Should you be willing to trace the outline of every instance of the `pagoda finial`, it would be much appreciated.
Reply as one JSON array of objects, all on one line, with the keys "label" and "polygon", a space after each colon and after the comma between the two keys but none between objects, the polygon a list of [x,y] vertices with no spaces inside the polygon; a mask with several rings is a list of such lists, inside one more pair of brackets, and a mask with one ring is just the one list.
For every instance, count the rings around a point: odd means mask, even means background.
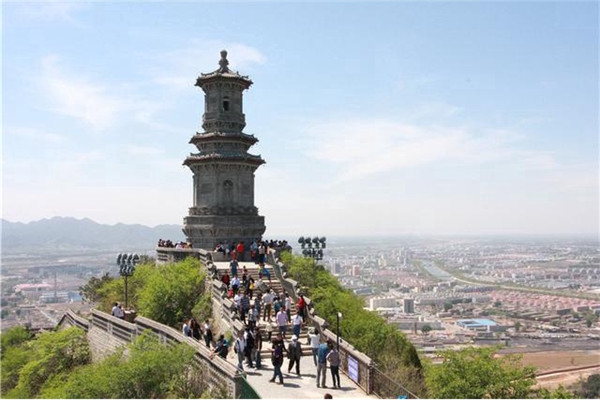
[{"label": "pagoda finial", "polygon": [[221,58],[219,62],[220,67],[219,72],[223,73],[228,72],[229,72],[228,65],[229,63],[227,59],[227,51],[225,50],[221,50],[220,54],[221,56]]}]

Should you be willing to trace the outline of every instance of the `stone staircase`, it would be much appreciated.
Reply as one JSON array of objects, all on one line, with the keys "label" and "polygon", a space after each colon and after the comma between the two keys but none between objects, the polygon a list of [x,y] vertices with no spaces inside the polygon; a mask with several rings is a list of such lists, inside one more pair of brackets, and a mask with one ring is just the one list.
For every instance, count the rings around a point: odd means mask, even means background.
[{"label": "stone staircase", "polygon": [[[263,320],[264,307],[263,305],[257,327],[261,332],[263,339],[263,346],[261,350],[262,358],[270,357],[271,351],[271,345],[268,340],[267,325],[267,321]],[[265,265],[271,276],[271,282],[263,275],[263,281],[269,289],[273,289],[276,294],[280,296],[284,293],[283,286],[275,274],[271,265]],[[246,267],[248,277],[252,277],[257,283],[260,269],[259,265],[252,262],[239,262],[238,271],[238,277],[240,280],[243,273],[243,267]],[[308,329],[307,325],[303,325],[301,331],[299,340],[302,346],[302,356],[313,356],[310,347],[307,343],[308,333]],[[216,262],[217,273],[220,280],[226,271],[231,275],[229,262]],[[275,316],[273,310],[271,310],[272,339],[277,335],[278,328],[275,322]],[[285,340],[286,349],[292,335],[292,326],[288,323]],[[292,299],[291,313],[292,318],[296,311],[296,302]],[[257,295],[258,289],[255,288],[253,298],[250,303],[252,308]]]}]

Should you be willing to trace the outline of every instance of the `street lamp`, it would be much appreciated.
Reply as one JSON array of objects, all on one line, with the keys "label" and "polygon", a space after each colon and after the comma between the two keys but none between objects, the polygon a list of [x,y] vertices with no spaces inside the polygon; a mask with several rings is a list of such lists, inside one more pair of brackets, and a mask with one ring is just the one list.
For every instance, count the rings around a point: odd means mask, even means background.
[{"label": "street lamp", "polygon": [[339,354],[340,338],[340,321],[342,318],[342,314],[341,312],[337,312],[336,316],[337,322],[337,348]]},{"label": "street lamp", "polygon": [[314,238],[301,236],[298,241],[302,248],[302,253],[305,257],[309,257],[314,258],[315,262],[319,261],[323,259],[323,251],[326,247],[326,237],[322,237],[320,238],[315,236]]},{"label": "street lamp", "polygon": [[125,308],[128,309],[128,277],[133,275],[135,270],[135,265],[139,262],[140,258],[138,254],[129,253],[131,254],[119,253],[117,257],[117,262],[116,262],[119,267],[119,271],[120,275],[124,277],[125,281]]}]

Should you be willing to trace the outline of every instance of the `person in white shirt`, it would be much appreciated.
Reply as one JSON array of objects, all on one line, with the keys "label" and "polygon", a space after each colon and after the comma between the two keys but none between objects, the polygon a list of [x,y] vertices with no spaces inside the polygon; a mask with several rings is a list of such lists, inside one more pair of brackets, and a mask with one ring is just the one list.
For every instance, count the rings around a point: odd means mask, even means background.
[{"label": "person in white shirt", "polygon": [[285,308],[281,308],[283,309],[280,309],[276,316],[276,321],[279,328],[279,332],[280,332],[284,340],[285,340],[285,336],[287,325],[287,315],[285,311]]},{"label": "person in white shirt", "polygon": [[[289,324],[291,321],[291,298],[286,292],[285,294],[285,305],[288,321]],[[299,335],[300,334],[296,335],[299,336]]]},{"label": "person in white shirt", "polygon": [[274,297],[272,291],[268,291],[263,297],[263,299],[265,306],[263,320],[269,321],[270,323],[271,319],[271,309]]},{"label": "person in white shirt", "polygon": [[317,365],[317,358],[318,350],[320,343],[320,336],[317,332],[317,328],[314,328],[308,333],[312,353],[315,366]]},{"label": "person in white shirt", "polygon": [[292,320],[292,323],[293,333],[296,337],[300,337],[300,333],[302,324],[302,318],[299,314],[297,310]]},{"label": "person in white shirt", "polygon": [[243,371],[243,363],[246,344],[246,341],[244,337],[244,332],[240,330],[238,333],[238,337],[236,339],[234,343],[234,351],[236,352],[238,359],[238,368]]},{"label": "person in white shirt", "polygon": [[111,315],[115,317],[118,317],[118,309],[119,303],[117,302],[115,302],[111,312]]}]

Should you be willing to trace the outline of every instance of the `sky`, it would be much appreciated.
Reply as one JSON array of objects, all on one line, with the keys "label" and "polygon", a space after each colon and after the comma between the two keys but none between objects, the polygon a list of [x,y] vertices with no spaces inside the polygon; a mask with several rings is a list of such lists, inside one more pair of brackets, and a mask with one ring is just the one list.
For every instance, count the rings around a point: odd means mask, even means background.
[{"label": "sky", "polygon": [[196,148],[187,141],[201,129],[204,95],[194,84],[197,75],[217,69],[220,49],[228,49],[230,67],[255,81],[244,97],[245,131],[261,140],[249,152],[261,155],[268,162],[255,172],[255,203],[266,220],[268,238],[286,234],[318,235],[537,234],[599,235],[598,2],[248,2],[6,2],[2,4],[2,218],[24,222],[57,216],[87,217],[101,223],[182,224],[192,202],[192,172],[181,163]]}]

